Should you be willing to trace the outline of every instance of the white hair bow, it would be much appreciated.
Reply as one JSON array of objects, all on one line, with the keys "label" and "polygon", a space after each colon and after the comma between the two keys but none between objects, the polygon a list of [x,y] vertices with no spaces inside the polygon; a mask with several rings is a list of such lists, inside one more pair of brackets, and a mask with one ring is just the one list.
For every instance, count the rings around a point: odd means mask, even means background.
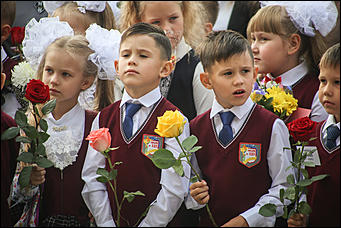
[{"label": "white hair bow", "polygon": [[78,6],[78,10],[83,13],[87,12],[85,10],[97,12],[103,12],[105,9],[106,5],[106,1],[43,1],[43,3],[45,10],[49,13],[47,14],[52,15],[54,11],[65,3],[70,2],[76,2]]}]

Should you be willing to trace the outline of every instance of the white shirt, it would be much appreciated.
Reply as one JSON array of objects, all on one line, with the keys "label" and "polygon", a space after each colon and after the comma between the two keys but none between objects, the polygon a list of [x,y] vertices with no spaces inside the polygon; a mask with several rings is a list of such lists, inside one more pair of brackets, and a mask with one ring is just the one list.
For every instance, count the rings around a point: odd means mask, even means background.
[{"label": "white shirt", "polygon": [[219,9],[217,18],[212,30],[214,31],[225,30],[229,27],[228,26],[231,16],[235,1],[218,1]]},{"label": "white shirt", "polygon": [[[180,207],[184,199],[188,195],[189,182],[187,178],[178,176],[172,168],[161,170],[161,189],[149,210],[146,216],[141,222],[139,226],[166,226],[174,216],[177,211]],[[105,168],[105,157],[90,146],[89,145],[82,172],[82,178],[85,182],[82,194],[84,201],[95,218],[97,226],[115,226],[105,184],[97,181],[96,179],[99,175],[95,174],[98,167]],[[138,99],[133,99],[124,91],[120,107],[125,109],[125,102],[139,103],[143,105],[136,113],[133,117],[133,134],[140,128],[155,104],[161,97],[160,89],[158,87]],[[171,151],[177,159],[182,150],[178,145],[175,138],[165,138],[165,148]],[[189,136],[189,124],[187,118],[185,117],[186,122],[183,133],[179,136],[179,140],[182,141]],[[95,119],[92,126],[92,130],[99,130],[99,113]],[[189,177],[190,173],[190,168],[188,164],[183,161],[185,176]]]},{"label": "white shirt", "polygon": [[[276,216],[266,217],[259,214],[260,207],[268,203],[272,203],[278,205],[282,205],[279,198],[279,192],[281,188],[286,189],[288,185],[286,179],[287,175],[295,173],[291,169],[285,172],[285,169],[291,165],[292,157],[290,150],[283,150],[284,147],[290,148],[289,135],[288,129],[283,121],[277,118],[273,124],[271,138],[267,155],[267,159],[269,170],[269,174],[272,179],[271,187],[268,189],[268,193],[259,198],[258,202],[252,207],[240,214],[248,223],[250,227],[255,226],[274,226],[276,217],[281,216],[283,213],[282,207],[277,207]],[[231,124],[232,131],[234,137],[239,132],[254,104],[249,97],[244,104],[240,106],[235,106],[230,109],[224,109],[215,99],[210,114],[210,118],[214,121],[217,133],[222,129],[223,125],[218,112],[225,111],[223,112],[230,111],[236,115]],[[197,163],[192,163],[196,170],[197,170],[201,173]],[[234,206],[226,202],[226,205]]]},{"label": "white shirt", "polygon": [[[213,90],[208,89],[203,86],[200,80],[200,73],[203,73],[204,71],[201,61],[197,64],[197,65],[195,69],[192,84],[193,90],[193,94],[194,102],[197,113],[197,115],[204,113],[206,111],[211,108],[214,98],[214,94]],[[192,48],[185,42],[184,38],[182,38],[176,49],[176,55],[177,61],[183,58]]]},{"label": "white shirt", "polygon": [[[302,62],[302,63],[293,68],[286,72],[281,75],[282,83],[283,86],[291,86],[291,87],[297,82],[303,78],[308,72],[308,67],[305,61]],[[327,119],[328,115],[328,114],[323,107],[319,100],[318,95],[319,91],[318,90],[315,94],[311,107],[310,119],[314,121],[320,122]]]}]

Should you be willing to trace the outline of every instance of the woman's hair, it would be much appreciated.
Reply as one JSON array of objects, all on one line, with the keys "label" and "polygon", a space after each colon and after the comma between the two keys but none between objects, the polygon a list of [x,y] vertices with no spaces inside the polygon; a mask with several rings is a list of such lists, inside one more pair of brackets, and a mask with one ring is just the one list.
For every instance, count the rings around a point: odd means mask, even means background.
[{"label": "woman's hair", "polygon": [[[183,35],[186,42],[193,48],[197,46],[205,35],[205,26],[204,28],[205,20],[204,21],[205,16],[203,7],[200,2],[194,1],[177,1],[181,8],[183,14],[184,22],[184,33]],[[138,22],[142,22],[141,18],[145,7],[144,1],[122,1],[121,4],[120,18],[119,23],[120,27],[120,31],[123,32],[132,25]]]},{"label": "woman's hair", "polygon": [[[59,15],[65,18],[77,17],[80,23],[87,29],[93,22],[108,30],[117,29],[114,15],[110,6],[106,1],[106,6],[104,12],[97,12],[86,10],[86,13],[83,13],[78,10],[78,5],[74,2],[67,2],[60,7],[56,9],[53,15]],[[96,89],[94,97],[94,110],[99,111],[105,107],[115,102],[114,92],[114,88],[115,80],[102,80],[97,78],[96,82]]]},{"label": "woman's hair", "polygon": [[13,24],[15,19],[16,13],[16,2],[14,1],[1,1],[1,25],[5,24],[9,24],[11,27]]},{"label": "woman's hair", "polygon": [[331,68],[335,69],[340,67],[340,43],[337,43],[329,48],[323,55],[320,62],[319,67],[322,68]]},{"label": "woman's hair", "polygon": [[307,61],[309,68],[314,74],[318,75],[318,65],[320,61],[322,54],[326,51],[327,47],[326,42],[323,36],[316,30],[314,37],[310,37],[301,33],[295,26],[288,15],[286,10],[284,6],[274,5],[270,5],[272,6],[267,6],[258,10],[256,14],[251,18],[248,24],[247,31],[247,36],[250,41],[251,36],[251,32],[261,31],[278,35],[285,39],[289,38],[293,34],[298,34],[301,38],[301,45],[299,49],[299,57],[303,57]]}]

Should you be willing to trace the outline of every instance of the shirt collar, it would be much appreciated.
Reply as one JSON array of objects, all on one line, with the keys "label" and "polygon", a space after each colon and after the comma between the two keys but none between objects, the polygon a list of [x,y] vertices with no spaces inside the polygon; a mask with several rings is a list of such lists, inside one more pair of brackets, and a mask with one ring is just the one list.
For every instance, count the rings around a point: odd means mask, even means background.
[{"label": "shirt collar", "polygon": [[230,109],[225,109],[217,102],[216,97],[213,101],[212,110],[211,108],[210,117],[211,119],[215,116],[220,112],[225,112],[229,111],[233,112],[238,119],[242,119],[245,115],[249,113],[254,104],[250,97],[249,97],[243,105],[239,106],[234,106]]},{"label": "shirt collar", "polygon": [[183,56],[184,56],[192,49],[185,41],[184,37],[182,37],[181,41],[179,43],[176,48],[176,54],[175,52],[176,57],[176,61],[177,61],[183,58]]},{"label": "shirt collar", "polygon": [[75,120],[74,117],[77,116],[83,109],[78,102],[73,108],[63,115],[60,119],[56,120],[54,118],[52,114],[52,112],[48,114],[47,119],[54,125],[58,125],[62,123],[65,124],[69,123],[69,121],[75,121],[73,120],[80,121],[76,118]]},{"label": "shirt collar", "polygon": [[7,55],[7,54],[4,49],[2,45],[1,47],[1,60],[2,62],[6,59]]},{"label": "shirt collar", "polygon": [[161,97],[160,87],[157,87],[156,88],[143,96],[137,99],[133,99],[124,89],[124,92],[121,100],[120,107],[120,108],[127,102],[141,104],[145,107],[149,107],[156,103]]},{"label": "shirt collar", "polygon": [[331,125],[336,125],[340,130],[340,122],[336,123],[335,119],[333,115],[328,115],[328,117],[325,124],[323,128],[323,132],[325,132],[326,129]]},{"label": "shirt collar", "polygon": [[281,76],[282,85],[285,86],[291,86],[293,85],[305,76],[308,72],[308,66],[305,60],[303,62],[286,72],[279,76]]}]

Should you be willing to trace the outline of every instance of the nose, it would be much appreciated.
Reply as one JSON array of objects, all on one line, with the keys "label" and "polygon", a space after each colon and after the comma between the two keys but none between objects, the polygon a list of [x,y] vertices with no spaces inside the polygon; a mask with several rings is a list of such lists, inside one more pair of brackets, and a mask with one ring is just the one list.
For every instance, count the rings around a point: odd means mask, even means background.
[{"label": "nose", "polygon": [[238,72],[239,73],[235,73],[237,74],[235,75],[233,80],[233,84],[236,86],[242,85],[244,82],[244,77]]},{"label": "nose", "polygon": [[136,62],[135,55],[131,55],[128,61],[128,65],[130,66],[131,65],[136,65]]},{"label": "nose", "polygon": [[50,83],[53,85],[57,85],[59,82],[58,74],[55,72],[50,76]]},{"label": "nose", "polygon": [[258,53],[259,52],[258,45],[256,42],[257,41],[251,41],[251,49],[253,53]]},{"label": "nose", "polygon": [[323,90],[323,95],[328,96],[332,96],[332,92],[334,90],[330,87],[332,86],[331,83],[327,83]]}]

